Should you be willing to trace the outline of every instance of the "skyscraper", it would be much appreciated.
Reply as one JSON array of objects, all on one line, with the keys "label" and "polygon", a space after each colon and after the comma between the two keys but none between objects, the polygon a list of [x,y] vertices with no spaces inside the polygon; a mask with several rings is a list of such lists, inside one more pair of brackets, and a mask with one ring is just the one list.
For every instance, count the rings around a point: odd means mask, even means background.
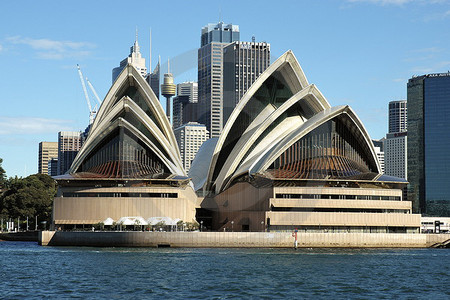
[{"label": "skyscraper", "polygon": [[146,79],[147,83],[148,83],[158,99],[159,99],[160,91],[160,61],[158,61],[158,63],[152,73],[148,73],[146,77]]},{"label": "skyscraper", "polygon": [[254,42],[238,42],[236,41],[224,47],[223,54],[223,126],[233,110],[243,95],[258,77],[270,64],[270,44],[263,42],[258,43]]},{"label": "skyscraper", "polygon": [[407,179],[407,132],[388,133],[384,142],[385,163],[384,161],[384,174],[392,176]]},{"label": "skyscraper", "polygon": [[147,74],[147,70],[146,65],[145,58],[143,58],[140,52],[140,47],[138,43],[138,39],[137,30],[136,32],[136,36],[135,41],[132,47],[130,47],[130,55],[121,61],[119,67],[114,68],[112,71],[112,80],[113,84],[114,82],[122,70],[129,64],[133,65],[139,72],[144,78]]},{"label": "skyscraper", "polygon": [[194,122],[190,122],[175,129],[174,132],[177,141],[181,156],[182,163],[184,168],[187,173],[190,168],[192,162],[199,149],[203,143],[205,141],[209,138],[209,134],[207,130],[205,125]]},{"label": "skyscraper", "polygon": [[393,101],[389,102],[389,132],[387,133],[384,145],[385,159],[385,174],[388,175],[407,179],[407,104],[407,100],[402,100],[398,101]]},{"label": "skyscraper", "polygon": [[44,174],[48,174],[48,163],[51,159],[59,157],[58,156],[58,142],[41,142],[39,143],[38,166],[38,173]]},{"label": "skyscraper", "polygon": [[408,139],[407,143],[408,151],[408,198],[412,201],[415,211],[434,216],[450,216],[450,186],[447,181],[450,176],[450,121],[449,117],[450,113],[450,73],[439,73],[410,78],[407,85],[408,117]]},{"label": "skyscraper", "polygon": [[198,83],[193,81],[187,81],[189,82],[185,82],[178,84],[177,85],[177,95],[180,96],[188,96],[189,98],[189,102],[192,103],[197,103],[198,101]]},{"label": "skyscraper", "polygon": [[213,24],[209,24],[202,28],[201,41],[201,47],[198,51],[198,94],[201,110],[199,118],[200,123],[205,124],[207,129],[210,133],[211,137],[218,137],[223,127],[223,47],[229,43],[239,40],[239,26],[221,22]]},{"label": "skyscraper", "polygon": [[384,173],[385,163],[384,143],[384,138],[380,140],[372,140],[372,142],[374,146],[375,152],[377,156],[378,160],[380,164],[381,173]]},{"label": "skyscraper", "polygon": [[196,82],[185,82],[177,85],[177,96],[173,100],[173,128],[175,129],[189,122],[196,122],[198,119],[198,111],[199,107],[198,98],[198,86]]},{"label": "skyscraper", "polygon": [[82,132],[70,132],[64,131],[58,133],[58,163],[57,174],[60,175],[65,174],[70,167],[76,156],[81,148],[83,143]]},{"label": "skyscraper", "polygon": [[407,131],[407,101],[405,100],[401,100],[399,101],[393,101],[389,102],[389,133],[392,133],[403,132]]},{"label": "skyscraper", "polygon": [[57,158],[52,158],[52,159],[48,161],[48,175],[51,176],[56,176],[58,175],[57,171],[58,165],[58,158],[56,157]]}]

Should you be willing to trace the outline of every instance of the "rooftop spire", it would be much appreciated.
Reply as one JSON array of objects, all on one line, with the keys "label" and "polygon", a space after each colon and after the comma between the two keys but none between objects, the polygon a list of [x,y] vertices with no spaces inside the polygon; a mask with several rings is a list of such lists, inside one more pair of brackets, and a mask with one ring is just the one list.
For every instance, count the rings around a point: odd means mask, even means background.
[{"label": "rooftop spire", "polygon": [[135,41],[134,46],[133,44],[133,49],[132,49],[134,53],[140,52],[140,49],[138,43],[138,29],[136,25]]}]

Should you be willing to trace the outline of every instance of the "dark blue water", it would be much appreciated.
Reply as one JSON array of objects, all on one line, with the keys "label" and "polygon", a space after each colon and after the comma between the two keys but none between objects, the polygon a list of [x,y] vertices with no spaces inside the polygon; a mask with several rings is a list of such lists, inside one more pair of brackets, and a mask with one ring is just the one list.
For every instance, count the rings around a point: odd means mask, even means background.
[{"label": "dark blue water", "polygon": [[446,249],[301,249],[296,251],[291,249],[183,249],[40,247],[36,243],[18,242],[0,242],[0,298],[9,299],[52,298],[102,298],[124,299],[161,298],[165,299],[204,298],[220,299],[239,298],[307,298],[410,299],[450,299],[450,250]]}]

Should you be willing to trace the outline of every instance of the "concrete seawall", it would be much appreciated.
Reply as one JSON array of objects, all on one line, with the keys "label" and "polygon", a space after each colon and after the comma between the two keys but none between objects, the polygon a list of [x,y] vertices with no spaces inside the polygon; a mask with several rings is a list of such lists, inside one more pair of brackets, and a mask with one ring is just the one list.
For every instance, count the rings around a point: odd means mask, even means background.
[{"label": "concrete seawall", "polygon": [[[45,246],[84,246],[107,247],[199,247],[212,248],[233,247],[250,248],[254,247],[269,248],[291,248],[295,244],[291,232],[82,232],[44,231],[39,233],[39,244]],[[384,233],[298,233],[298,247],[339,247],[374,248],[381,247],[404,248],[425,248],[450,239],[450,234],[406,234]]]}]

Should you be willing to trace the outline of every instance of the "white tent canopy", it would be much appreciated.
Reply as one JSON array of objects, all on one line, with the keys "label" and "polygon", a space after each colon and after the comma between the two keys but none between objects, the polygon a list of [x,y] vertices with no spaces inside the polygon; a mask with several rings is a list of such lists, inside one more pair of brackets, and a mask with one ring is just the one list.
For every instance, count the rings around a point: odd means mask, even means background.
[{"label": "white tent canopy", "polygon": [[107,226],[113,225],[114,224],[114,220],[111,218],[109,217],[103,221],[103,224]]},{"label": "white tent canopy", "polygon": [[142,217],[121,217],[117,222],[118,225],[145,225],[149,225],[149,223]]},{"label": "white tent canopy", "polygon": [[172,219],[169,217],[152,217],[147,219],[148,224],[153,226],[161,222],[164,222],[165,225],[172,226],[176,226],[179,221],[181,221],[182,220],[178,218],[176,219]]}]

